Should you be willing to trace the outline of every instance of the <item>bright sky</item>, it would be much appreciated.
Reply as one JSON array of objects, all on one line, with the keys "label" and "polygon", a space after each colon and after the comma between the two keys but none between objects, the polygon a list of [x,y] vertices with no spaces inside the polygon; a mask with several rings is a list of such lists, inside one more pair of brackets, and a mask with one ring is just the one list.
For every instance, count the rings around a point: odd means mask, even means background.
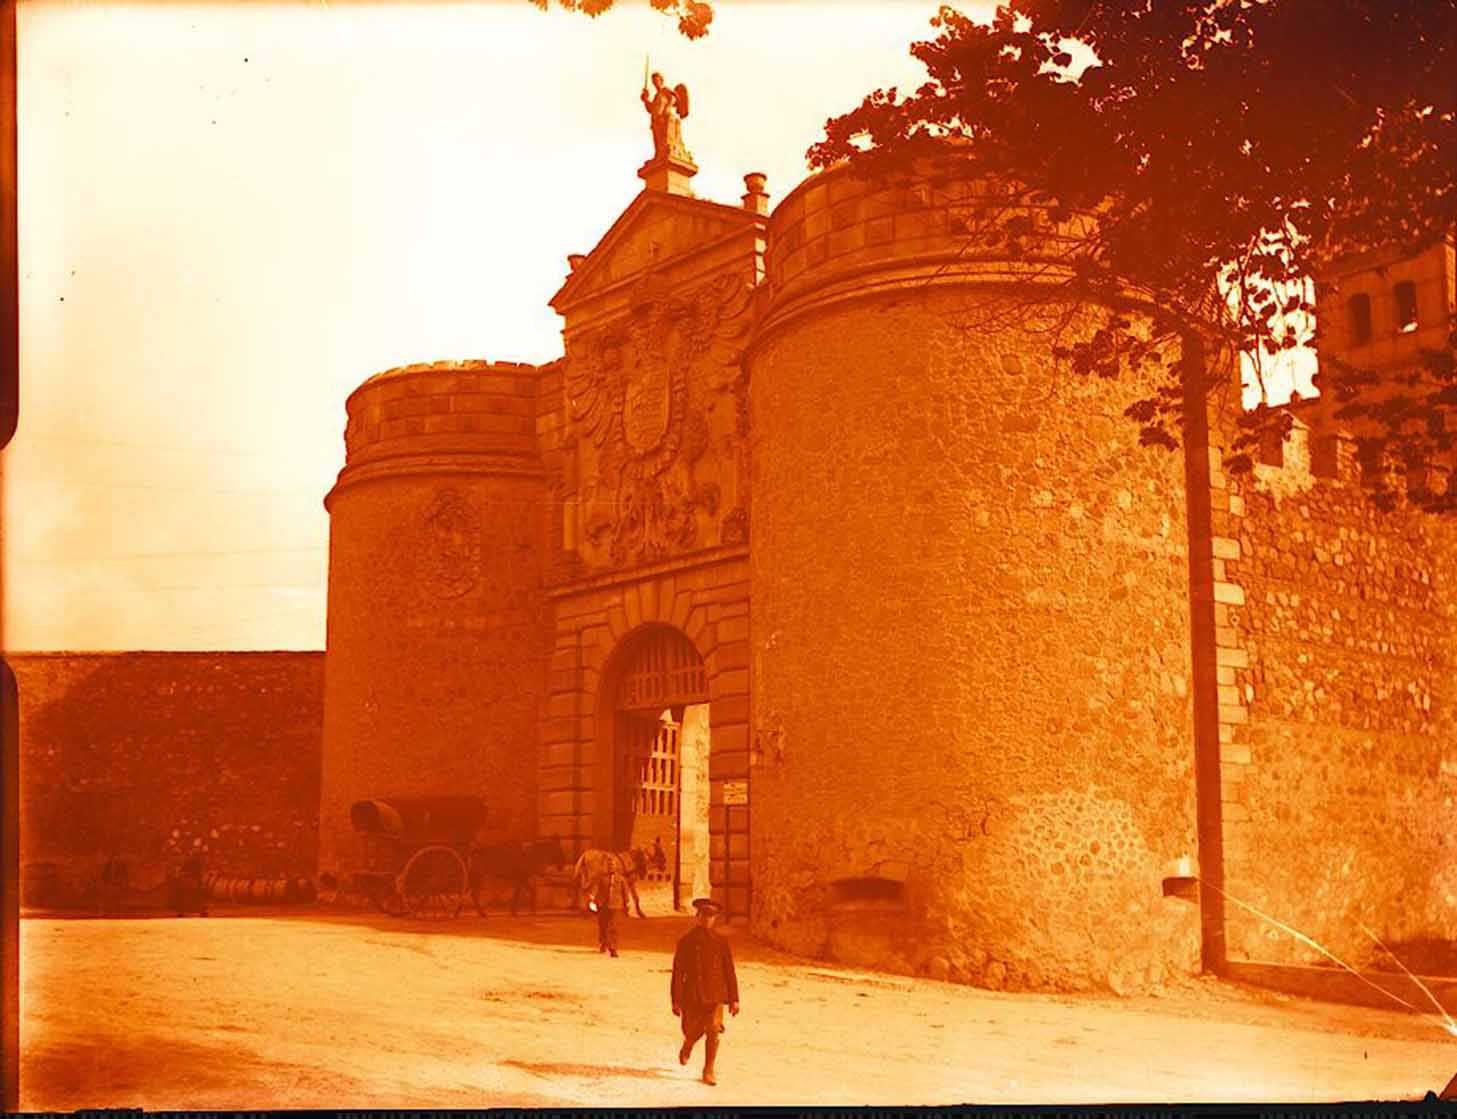
[{"label": "bright sky", "polygon": [[804,154],[829,116],[851,109],[871,87],[918,84],[924,73],[906,52],[911,40],[928,37],[934,0],[780,3],[721,0],[711,35],[691,44],[642,0],[627,0],[598,20],[511,0],[482,4],[134,5],[23,0],[18,11],[22,422],[5,460],[5,646],[13,650],[323,648],[328,522],[321,502],[343,461],[344,397],[370,373],[411,361],[474,357],[544,362],[560,355],[559,321],[545,304],[565,276],[567,253],[588,251],[641,187],[634,173],[652,147],[638,95],[644,56],[693,96],[684,136],[701,169],[693,185],[702,196],[737,205],[744,172],[765,171],[775,200],[804,177]]}]

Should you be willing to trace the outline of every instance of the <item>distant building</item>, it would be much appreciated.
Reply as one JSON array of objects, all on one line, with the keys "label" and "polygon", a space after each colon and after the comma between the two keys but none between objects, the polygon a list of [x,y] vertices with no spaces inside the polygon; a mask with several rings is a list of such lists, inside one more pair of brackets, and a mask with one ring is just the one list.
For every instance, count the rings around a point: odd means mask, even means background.
[{"label": "distant building", "polygon": [[[1328,424],[1301,419],[1293,439],[1243,480],[1223,473],[1237,384],[1182,455],[1140,449],[1124,410],[1147,386],[1055,370],[1048,342],[1059,308],[1003,313],[1040,280],[1035,264],[967,250],[983,199],[976,184],[874,187],[838,167],[807,178],[770,212],[761,175],[735,207],[691,196],[692,164],[674,156],[644,166],[645,189],[573,269],[551,304],[564,318],[565,357],[542,367],[486,362],[413,365],[372,376],[348,398],[347,462],[332,493],[320,867],[345,874],[360,854],[347,812],[353,800],[390,794],[479,793],[502,832],[559,836],[570,848],[665,845],[681,898],[710,891],[763,938],[797,951],[996,986],[1135,990],[1208,959],[1307,960],[1312,954],[1223,893],[1349,952],[1369,952],[1361,922],[1393,942],[1457,937],[1457,548],[1453,528],[1407,510],[1374,512]],[[1364,263],[1338,280],[1349,344],[1400,359],[1453,304],[1451,245],[1411,262]],[[1195,874],[1208,884],[1200,906],[1181,900]]]}]

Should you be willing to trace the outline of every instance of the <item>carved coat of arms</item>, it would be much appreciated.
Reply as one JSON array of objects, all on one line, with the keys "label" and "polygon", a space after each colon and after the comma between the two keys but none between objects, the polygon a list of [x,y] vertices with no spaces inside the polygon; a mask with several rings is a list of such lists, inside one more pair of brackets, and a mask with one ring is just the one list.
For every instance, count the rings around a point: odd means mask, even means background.
[{"label": "carved coat of arms", "polygon": [[649,562],[697,544],[699,511],[718,513],[719,487],[694,480],[693,464],[702,456],[709,441],[702,400],[693,400],[689,385],[706,387],[707,393],[741,393],[743,385],[739,361],[749,316],[750,286],[738,277],[724,276],[682,296],[665,291],[650,278],[638,288],[629,319],[569,342],[566,382],[569,418],[574,426],[579,456],[589,449],[581,489],[584,533],[593,541],[605,542],[611,561],[618,565]]},{"label": "carved coat of arms", "polygon": [[422,580],[433,593],[443,598],[456,598],[466,593],[478,583],[481,566],[481,523],[479,513],[466,496],[457,491],[447,489],[438,492],[422,514],[420,527],[421,545],[418,555]]},{"label": "carved coat of arms", "polygon": [[623,408],[623,434],[630,450],[639,455],[648,455],[660,446],[674,418],[671,379],[664,357],[634,341],[633,347],[624,355],[625,378]]}]

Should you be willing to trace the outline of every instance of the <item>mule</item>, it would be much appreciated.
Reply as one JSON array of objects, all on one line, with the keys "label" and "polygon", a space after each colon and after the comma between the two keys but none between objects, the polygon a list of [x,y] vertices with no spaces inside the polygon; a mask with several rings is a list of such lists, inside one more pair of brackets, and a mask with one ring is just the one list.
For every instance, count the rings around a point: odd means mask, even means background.
[{"label": "mule", "polygon": [[502,841],[475,846],[470,851],[470,878],[472,895],[478,914],[483,917],[487,915],[484,886],[486,879],[498,879],[512,883],[513,889],[510,906],[511,916],[516,917],[522,890],[528,890],[531,914],[536,914],[535,892],[529,888],[532,879],[548,867],[560,868],[566,865],[567,858],[557,838],[546,838],[530,841]]},{"label": "mule", "polygon": [[639,848],[614,851],[592,848],[585,851],[580,855],[573,869],[573,881],[579,893],[590,890],[591,886],[606,869],[609,861],[615,861],[626,882],[638,918],[645,917],[636,888],[636,881],[646,876],[650,869],[662,872],[667,870],[667,859],[660,839],[655,839],[653,848],[649,851]]}]

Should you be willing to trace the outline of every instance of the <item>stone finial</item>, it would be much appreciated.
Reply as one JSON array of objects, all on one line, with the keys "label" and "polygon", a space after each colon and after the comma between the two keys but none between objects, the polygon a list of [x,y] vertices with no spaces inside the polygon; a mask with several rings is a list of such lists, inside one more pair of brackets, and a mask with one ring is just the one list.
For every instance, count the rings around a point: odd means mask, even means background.
[{"label": "stone finial", "polygon": [[571,272],[575,272],[587,258],[585,254],[577,253],[567,255],[567,261]]},{"label": "stone finial", "polygon": [[769,195],[764,189],[768,177],[762,172],[752,172],[743,176],[747,192],[741,197],[744,208],[758,215],[767,215],[769,211],[768,202]]}]

